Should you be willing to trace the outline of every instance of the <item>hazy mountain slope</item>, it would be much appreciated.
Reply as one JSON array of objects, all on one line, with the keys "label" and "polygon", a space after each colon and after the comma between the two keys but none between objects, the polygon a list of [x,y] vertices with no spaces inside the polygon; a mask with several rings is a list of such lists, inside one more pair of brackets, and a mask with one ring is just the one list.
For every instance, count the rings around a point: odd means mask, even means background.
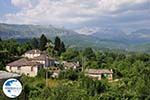
[{"label": "hazy mountain slope", "polygon": [[110,40],[115,41],[122,42],[130,44],[139,44],[147,42],[149,43],[150,41],[150,29],[140,29],[133,32],[127,34],[121,30],[110,28],[93,27],[92,28],[85,27],[77,30],[75,30],[79,33],[82,34],[88,34],[88,36],[92,36],[103,40],[105,39],[106,40]]},{"label": "hazy mountain slope", "polygon": [[131,35],[130,33],[128,37],[131,42],[136,42],[137,44],[140,43],[145,43],[143,44],[148,43],[150,43],[150,29],[140,29],[138,30],[137,30],[131,33]]},{"label": "hazy mountain slope", "polygon": [[94,47],[102,47],[115,48],[123,45],[123,42],[122,44],[116,41],[114,41],[106,39],[100,39],[94,36],[90,36],[79,34],[73,31],[59,28],[56,28],[50,25],[49,26],[35,25],[26,25],[4,24],[0,24],[0,37],[4,39],[11,38],[25,38],[40,37],[41,34],[45,34],[46,36],[52,38],[53,40],[55,36],[59,36],[60,37],[69,45],[73,45],[75,48],[76,46],[83,47],[91,46]]},{"label": "hazy mountain slope", "polygon": [[35,25],[21,25],[5,24],[0,24],[0,34],[1,38],[25,38],[40,37],[40,35],[44,33],[44,34],[48,36],[53,36],[51,37],[58,35],[63,35],[74,34],[76,33],[72,31],[59,28],[56,28],[50,25],[49,26]]},{"label": "hazy mountain slope", "polygon": [[[134,33],[134,36],[130,34],[131,35],[127,35],[123,32],[119,30],[109,29],[91,29],[90,31],[85,29],[81,31],[85,34],[80,34],[76,32],[69,30],[61,28],[57,28],[50,25],[24,25],[6,24],[0,24],[0,37],[3,39],[7,39],[11,38],[22,39],[27,38],[40,37],[42,33],[43,34],[44,34],[49,38],[53,40],[54,40],[55,36],[59,36],[65,42],[68,47],[74,47],[83,48],[87,47],[102,48],[118,49],[135,50],[135,46],[137,47],[138,45],[142,47],[144,50],[141,51],[147,50],[145,51],[147,51],[149,47],[147,44],[146,46],[143,44],[147,43],[150,43],[150,42],[149,38],[145,39],[146,38],[136,38],[138,34]],[[88,35],[84,35],[86,34],[86,31]],[[139,42],[136,42],[137,41]]]},{"label": "hazy mountain slope", "polygon": [[136,45],[132,45],[127,49],[130,51],[137,51],[150,53],[150,43],[142,43],[144,44]]}]

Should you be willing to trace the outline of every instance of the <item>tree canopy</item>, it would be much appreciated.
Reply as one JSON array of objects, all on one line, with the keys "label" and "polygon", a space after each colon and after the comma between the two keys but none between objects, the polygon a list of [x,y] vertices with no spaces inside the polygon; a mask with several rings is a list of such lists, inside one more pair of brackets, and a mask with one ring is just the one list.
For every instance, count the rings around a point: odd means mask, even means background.
[{"label": "tree canopy", "polygon": [[[145,53],[133,52],[122,52],[108,51],[96,50],[92,48],[87,48],[82,50],[78,50],[73,48],[66,48],[63,50],[65,46],[63,46],[64,44],[58,36],[56,41],[60,43],[54,43],[54,46],[48,48],[47,51],[53,53],[57,50],[63,52],[56,58],[62,58],[61,60],[71,61],[78,60],[83,65],[88,68],[107,69],[113,69],[113,81],[108,81],[107,79],[99,80],[92,79],[86,76],[83,71],[70,69],[65,71],[64,69],[60,72],[59,77],[55,79],[50,76],[51,72],[49,70],[48,76],[49,74],[48,80],[48,84],[46,87],[45,80],[46,70],[42,69],[38,72],[38,76],[34,77],[22,76],[21,79],[24,88],[21,95],[17,99],[24,100],[22,99],[41,100],[149,100],[150,98],[150,60],[150,54]],[[0,41],[0,70],[4,70],[7,63],[15,60],[19,57],[25,52],[33,48],[30,42],[26,42],[21,44],[15,40],[11,39],[9,40],[4,40]],[[0,86],[0,100],[7,100],[6,96],[2,93],[2,89]],[[47,39],[44,39],[45,35],[40,37],[45,41],[43,47],[45,47]],[[83,62],[82,58],[86,58]]]},{"label": "tree canopy", "polygon": [[[39,42],[37,38],[33,38],[31,41],[31,45],[33,49],[38,49],[39,47]],[[42,39],[41,41],[43,41]]]},{"label": "tree canopy", "polygon": [[41,51],[42,49],[42,51],[46,49],[46,45],[48,41],[47,40],[46,36],[43,34],[42,34],[40,38],[40,47],[39,45],[40,49]]},{"label": "tree canopy", "polygon": [[66,51],[66,50],[64,42],[62,41],[61,40],[58,36],[56,36],[54,44],[54,50],[57,51],[57,55],[62,55],[60,54]]},{"label": "tree canopy", "polygon": [[96,58],[94,51],[93,52],[92,48],[86,48],[83,53],[83,56],[87,58],[89,60],[95,60],[95,56]]}]

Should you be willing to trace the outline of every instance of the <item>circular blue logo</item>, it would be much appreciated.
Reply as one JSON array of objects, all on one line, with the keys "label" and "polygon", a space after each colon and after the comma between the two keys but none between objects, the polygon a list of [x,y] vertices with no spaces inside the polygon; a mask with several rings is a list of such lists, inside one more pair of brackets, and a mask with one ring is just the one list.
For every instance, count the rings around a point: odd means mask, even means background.
[{"label": "circular blue logo", "polygon": [[6,80],[3,85],[3,91],[6,96],[10,98],[15,98],[19,96],[21,94],[22,90],[22,86],[20,82],[21,81],[19,81],[16,79],[11,78],[11,79]]}]

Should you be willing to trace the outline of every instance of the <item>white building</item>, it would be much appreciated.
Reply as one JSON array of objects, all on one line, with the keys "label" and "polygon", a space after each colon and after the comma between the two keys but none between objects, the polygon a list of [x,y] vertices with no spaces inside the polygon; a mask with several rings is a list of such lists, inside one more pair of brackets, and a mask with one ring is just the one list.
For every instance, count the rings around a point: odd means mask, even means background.
[{"label": "white building", "polygon": [[85,71],[85,75],[95,79],[102,80],[100,79],[105,79],[112,80],[113,78],[113,71],[112,70],[104,69],[86,69]]},{"label": "white building", "polygon": [[48,55],[37,49],[33,49],[33,50],[28,51],[22,56],[25,57],[29,59],[34,62],[38,62],[42,64],[43,64],[44,67],[47,67],[54,66],[55,62],[54,58],[48,57]]},{"label": "white building", "polygon": [[42,68],[43,68],[43,65],[42,64],[37,62],[33,62],[25,58],[21,58],[23,59],[20,59],[16,61],[10,63],[6,66],[6,70],[9,72],[13,72],[17,73],[22,74],[33,77],[37,75],[38,71]]},{"label": "white building", "polygon": [[64,68],[67,69],[76,69],[80,68],[80,66],[79,62],[75,63],[77,62],[73,62],[63,61],[62,63]]},{"label": "white building", "polygon": [[31,58],[37,57],[41,55],[42,53],[43,52],[37,49],[32,49],[34,50],[30,50],[26,52],[23,56],[24,57],[26,57],[30,59]]},{"label": "white building", "polygon": [[40,56],[32,58],[31,60],[35,62],[39,62],[39,63],[43,64],[44,68],[47,67],[54,66],[55,62],[54,58],[51,58],[49,57],[45,54],[41,54]]},{"label": "white building", "polygon": [[36,76],[37,74],[40,69],[40,68],[44,68],[54,66],[55,59],[54,61],[54,59],[49,57],[45,54],[41,53],[43,52],[37,49],[35,49],[33,50],[27,51],[23,56],[24,58],[18,60],[10,63],[6,66],[6,70],[10,72],[15,72],[20,74],[24,74],[32,77]]}]

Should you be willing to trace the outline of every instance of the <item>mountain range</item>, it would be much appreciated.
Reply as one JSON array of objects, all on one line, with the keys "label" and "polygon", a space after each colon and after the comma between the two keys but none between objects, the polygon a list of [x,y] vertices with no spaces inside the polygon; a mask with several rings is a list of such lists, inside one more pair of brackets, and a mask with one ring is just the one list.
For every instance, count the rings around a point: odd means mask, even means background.
[{"label": "mountain range", "polygon": [[55,37],[58,36],[65,42],[68,47],[73,47],[82,48],[89,47],[100,48],[119,49],[123,49],[131,51],[137,51],[150,52],[150,29],[141,29],[133,31],[134,32],[127,33],[121,30],[110,28],[104,28],[96,27],[92,28],[86,27],[80,29],[74,30],[70,30],[62,28],[58,28],[51,25],[26,25],[10,24],[0,23],[0,37],[3,39],[8,39],[12,38],[19,39],[27,39],[35,37],[39,38],[42,35],[40,34],[44,34],[49,38],[53,40],[54,40]]}]

